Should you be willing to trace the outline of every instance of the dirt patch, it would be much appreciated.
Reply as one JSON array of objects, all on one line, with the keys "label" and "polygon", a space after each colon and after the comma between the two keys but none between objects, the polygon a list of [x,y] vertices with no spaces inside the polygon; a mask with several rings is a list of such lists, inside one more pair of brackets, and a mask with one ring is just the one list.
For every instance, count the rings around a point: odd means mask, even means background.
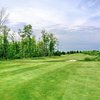
[{"label": "dirt patch", "polygon": [[70,62],[74,62],[78,61],[74,59],[73,60],[69,60]]}]

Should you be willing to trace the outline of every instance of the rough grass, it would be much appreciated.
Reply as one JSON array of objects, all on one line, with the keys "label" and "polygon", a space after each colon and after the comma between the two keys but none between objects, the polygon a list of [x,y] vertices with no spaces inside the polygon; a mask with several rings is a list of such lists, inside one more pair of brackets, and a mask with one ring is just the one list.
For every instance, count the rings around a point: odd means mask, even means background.
[{"label": "rough grass", "polygon": [[[19,60],[5,61],[0,61],[0,100],[100,100],[100,62],[96,61],[90,61],[92,62],[85,61],[81,61],[85,59],[83,58],[89,57],[88,55],[80,54],[75,54],[71,55],[67,55],[59,57],[50,57],[46,58],[28,59]],[[77,60],[76,62],[72,62],[69,60]]]}]

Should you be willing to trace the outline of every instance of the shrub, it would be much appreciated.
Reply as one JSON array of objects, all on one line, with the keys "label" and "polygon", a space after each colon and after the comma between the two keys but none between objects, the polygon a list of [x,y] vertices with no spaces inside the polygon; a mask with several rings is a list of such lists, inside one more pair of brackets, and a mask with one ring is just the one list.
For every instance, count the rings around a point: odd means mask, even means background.
[{"label": "shrub", "polygon": [[62,50],[62,55],[65,55],[67,53],[63,51]]},{"label": "shrub", "polygon": [[61,56],[61,52],[60,51],[56,51],[55,53],[54,51],[54,56]]},{"label": "shrub", "polygon": [[99,56],[95,58],[95,61],[100,61],[100,56]]},{"label": "shrub", "polygon": [[83,60],[88,61],[93,61],[93,59],[88,57],[87,57]]},{"label": "shrub", "polygon": [[20,54],[16,54],[14,57],[14,59],[21,59],[21,58]]}]

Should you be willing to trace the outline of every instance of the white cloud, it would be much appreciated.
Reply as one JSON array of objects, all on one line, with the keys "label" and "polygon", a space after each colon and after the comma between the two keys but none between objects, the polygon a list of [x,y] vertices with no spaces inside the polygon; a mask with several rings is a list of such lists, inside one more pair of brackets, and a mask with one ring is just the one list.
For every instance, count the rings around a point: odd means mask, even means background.
[{"label": "white cloud", "polygon": [[15,8],[17,9],[13,9],[11,12],[9,19],[11,23],[11,24],[15,24],[20,22],[24,22],[32,24],[33,26],[44,27],[45,25],[45,27],[50,25],[61,24],[65,23],[65,22],[62,17],[62,16],[59,15],[59,17],[56,13],[48,11],[36,8],[22,8],[24,9],[20,8]]}]

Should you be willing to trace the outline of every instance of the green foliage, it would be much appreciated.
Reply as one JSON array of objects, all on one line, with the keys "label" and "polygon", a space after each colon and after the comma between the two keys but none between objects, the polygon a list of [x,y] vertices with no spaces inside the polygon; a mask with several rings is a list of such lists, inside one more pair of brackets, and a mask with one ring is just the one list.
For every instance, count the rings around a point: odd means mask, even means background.
[{"label": "green foliage", "polygon": [[44,52],[44,56],[52,56],[54,53],[56,46],[57,42],[57,38],[55,37],[54,37],[53,33],[49,33],[44,30],[40,33],[42,33],[42,36],[43,46],[44,44],[43,48]]},{"label": "green foliage", "polygon": [[61,56],[62,52],[58,51],[57,51],[53,53],[55,54],[53,55],[57,56]]},{"label": "green foliage", "polygon": [[100,51],[96,50],[91,50],[93,51],[83,51],[82,53],[86,54],[93,55],[97,56],[100,55]]},{"label": "green foliage", "polygon": [[62,50],[61,54],[64,55],[67,53],[63,51]]},{"label": "green foliage", "polygon": [[93,59],[96,61],[100,61],[100,56],[97,56]]},{"label": "green foliage", "polygon": [[70,54],[81,53],[81,51],[77,51],[79,50],[75,51],[67,51],[67,54]]},{"label": "green foliage", "polygon": [[[46,56],[50,56],[54,55],[54,52],[56,48],[57,40],[55,36],[54,37],[53,33],[45,32],[47,31],[42,31],[42,36],[40,40],[38,41],[36,41],[35,36],[33,34],[32,26],[30,25],[25,25],[23,29],[19,29],[19,31],[20,32],[16,33],[19,37],[19,40],[16,40],[16,37],[14,36],[15,32],[14,31],[11,35],[10,32],[8,31],[10,31],[8,27],[6,26],[2,26],[2,31],[0,35],[0,58],[3,59],[13,59],[26,58],[39,57]],[[10,34],[10,38],[9,36]]]},{"label": "green foliage", "polygon": [[93,51],[84,51],[81,53],[91,55],[95,56],[95,58],[91,60],[96,61],[100,61],[100,51],[96,50],[91,50]]},{"label": "green foliage", "polygon": [[95,59],[88,57],[87,57],[83,60],[86,61],[93,61]]}]

